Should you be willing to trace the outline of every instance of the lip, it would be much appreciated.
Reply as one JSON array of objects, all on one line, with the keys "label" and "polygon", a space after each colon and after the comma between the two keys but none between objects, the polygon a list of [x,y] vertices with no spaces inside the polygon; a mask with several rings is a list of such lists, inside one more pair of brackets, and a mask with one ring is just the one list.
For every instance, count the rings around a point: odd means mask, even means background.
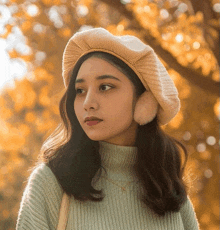
[{"label": "lip", "polygon": [[103,120],[99,118],[94,116],[90,116],[92,117],[86,117],[84,120],[84,122],[91,121],[101,121]]},{"label": "lip", "polygon": [[86,123],[88,126],[92,126],[96,125],[101,122],[103,121],[101,120],[93,120],[89,121],[90,120],[86,121]]}]

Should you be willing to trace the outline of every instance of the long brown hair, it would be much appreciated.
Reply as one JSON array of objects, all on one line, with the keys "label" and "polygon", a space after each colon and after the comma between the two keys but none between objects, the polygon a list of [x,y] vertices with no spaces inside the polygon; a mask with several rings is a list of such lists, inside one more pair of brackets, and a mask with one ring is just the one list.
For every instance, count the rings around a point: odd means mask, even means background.
[{"label": "long brown hair", "polygon": [[[75,80],[80,67],[85,60],[93,56],[99,57],[104,59],[115,66],[127,76],[132,81],[135,86],[137,96],[139,96],[144,92],[145,88],[133,70],[129,67],[121,60],[110,54],[102,52],[92,52],[81,57],[76,64],[73,69],[70,82],[59,104],[60,117],[62,122],[58,125],[56,129],[47,139],[43,144],[41,149],[41,153],[38,158],[38,164],[44,162],[52,171],[63,189],[68,195],[72,195],[75,199],[83,201],[87,200],[100,201],[104,199],[102,190],[95,190],[91,184],[93,178],[98,171],[101,176],[102,163],[99,151],[99,142],[89,139],[81,127],[76,117],[74,110],[74,101],[76,94],[74,86]],[[165,133],[158,124],[157,116],[149,123],[142,126],[138,126],[136,145],[138,149],[135,165],[136,174],[142,183],[145,191],[145,195],[141,200],[156,213],[163,216],[166,212],[172,211],[176,212],[180,210],[181,205],[186,201],[187,195],[187,187],[183,180],[183,174],[188,157],[187,151],[183,144],[179,141]],[[184,156],[184,161],[180,151],[183,150]],[[100,197],[94,197],[95,194]]]}]

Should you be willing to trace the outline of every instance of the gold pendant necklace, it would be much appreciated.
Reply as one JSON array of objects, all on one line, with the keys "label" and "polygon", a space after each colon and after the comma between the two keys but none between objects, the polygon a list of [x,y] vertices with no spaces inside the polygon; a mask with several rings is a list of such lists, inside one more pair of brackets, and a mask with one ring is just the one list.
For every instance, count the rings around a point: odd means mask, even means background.
[{"label": "gold pendant necklace", "polygon": [[106,179],[110,182],[121,188],[123,192],[127,190],[126,189],[125,187],[126,187],[131,183],[134,181],[131,181],[127,183],[126,184],[126,185],[122,187],[123,186],[121,186],[116,183],[114,183],[116,182],[112,180],[112,179],[101,176],[101,177]]}]

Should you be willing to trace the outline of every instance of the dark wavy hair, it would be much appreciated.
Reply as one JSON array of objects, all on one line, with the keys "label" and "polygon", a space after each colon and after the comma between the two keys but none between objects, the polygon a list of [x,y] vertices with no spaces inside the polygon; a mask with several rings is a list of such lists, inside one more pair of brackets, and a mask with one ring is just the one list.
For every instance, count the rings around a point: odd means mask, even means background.
[{"label": "dark wavy hair", "polygon": [[[69,84],[59,103],[59,109],[61,118],[61,122],[50,136],[44,142],[41,149],[41,153],[38,157],[37,165],[43,162],[51,169],[64,191],[71,196],[78,200],[84,201],[89,200],[99,202],[103,200],[103,190],[96,190],[92,185],[92,180],[95,175],[100,175],[103,168],[99,151],[99,142],[91,140],[82,129],[77,119],[74,109],[74,101],[76,94],[74,85],[77,74],[82,63],[89,58],[95,56],[103,59],[115,66],[129,78],[135,86],[137,96],[139,96],[146,90],[134,71],[121,60],[111,54],[103,52],[91,52],[81,57],[73,68]],[[180,210],[182,204],[186,201],[188,188],[183,179],[183,174],[188,158],[188,154],[186,149],[182,143],[164,132],[158,124],[157,116],[152,121],[147,124],[142,126],[138,125],[138,130],[135,145],[138,149],[137,154],[137,159],[135,163],[135,170],[136,174],[143,185],[145,193],[142,201],[156,213],[162,216],[167,212],[172,211],[176,212]],[[180,154],[183,149],[184,157]]]}]

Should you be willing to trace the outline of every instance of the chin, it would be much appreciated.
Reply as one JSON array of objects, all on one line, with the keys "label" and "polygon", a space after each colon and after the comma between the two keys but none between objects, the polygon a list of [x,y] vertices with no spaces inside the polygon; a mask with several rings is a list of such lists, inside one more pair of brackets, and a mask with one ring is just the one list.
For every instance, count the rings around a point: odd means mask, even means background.
[{"label": "chin", "polygon": [[88,135],[87,133],[87,135],[89,138],[90,139],[94,141],[102,141],[104,139],[106,138],[103,138],[103,135],[90,135],[92,134]]},{"label": "chin", "polygon": [[[93,132],[89,131],[91,132],[85,132],[89,139],[93,140],[94,141],[102,141],[108,139],[109,137],[110,136],[104,134],[106,133],[104,132],[97,131],[99,132],[95,131]],[[111,136],[110,137],[111,139]]]}]

